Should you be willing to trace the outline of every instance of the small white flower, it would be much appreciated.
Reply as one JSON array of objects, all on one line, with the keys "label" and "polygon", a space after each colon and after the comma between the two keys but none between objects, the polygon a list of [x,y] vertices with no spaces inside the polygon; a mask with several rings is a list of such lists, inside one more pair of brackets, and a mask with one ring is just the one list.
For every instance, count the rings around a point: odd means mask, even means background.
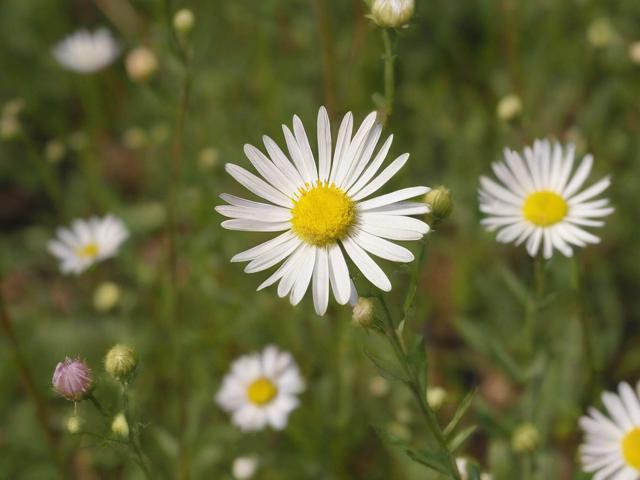
[{"label": "small white flower", "polygon": [[95,263],[116,255],[120,246],[128,237],[128,232],[123,222],[110,214],[101,219],[96,217],[85,220],[78,219],[73,221],[70,228],[59,228],[56,233],[56,238],[48,242],[48,251],[59,259],[62,273],[69,273],[80,274]]},{"label": "small white flower", "polygon": [[382,291],[391,291],[391,284],[387,276],[369,254],[395,262],[411,262],[415,258],[409,250],[390,241],[420,240],[430,229],[426,223],[410,216],[423,215],[429,211],[427,204],[407,200],[427,194],[429,188],[422,186],[407,188],[365,200],[384,186],[405,164],[410,156],[406,153],[398,157],[379,173],[391,145],[393,136],[389,137],[374,155],[382,130],[374,112],[368,115],[352,138],[353,115],[349,112],[342,121],[333,152],[329,120],[326,110],[321,107],[317,119],[318,154],[316,163],[303,123],[296,115],[293,119],[293,133],[287,126],[283,126],[289,158],[270,137],[262,136],[269,158],[252,145],[245,145],[245,154],[262,177],[258,177],[238,165],[226,164],[226,171],[247,189],[269,203],[253,201],[227,194],[220,195],[229,205],[215,207],[218,212],[232,219],[222,222],[223,227],[232,230],[263,232],[285,231],[277,237],[234,256],[231,262],[249,262],[244,271],[250,273],[263,271],[283,262],[275,272],[259,286],[258,290],[279,282],[277,291],[280,298],[289,295],[292,306],[299,303],[311,284],[315,309],[319,315],[325,314],[328,303],[330,286],[339,305],[358,300],[355,288],[350,278],[343,250],[367,279]]},{"label": "small white flower", "polygon": [[582,466],[585,472],[595,473],[593,479],[604,480],[640,480],[640,382],[635,392],[628,383],[621,383],[618,387],[618,394],[611,392],[603,392],[602,399],[610,417],[608,417],[593,407],[589,409],[589,415],[581,418],[579,423],[584,433],[584,441],[580,449]]},{"label": "small white flower", "polygon": [[254,456],[243,456],[235,459],[232,465],[232,473],[235,479],[240,480],[246,480],[252,478],[255,474],[257,470],[259,464],[258,459]]},{"label": "small white flower", "polygon": [[269,426],[279,431],[286,427],[289,414],[300,404],[297,397],[304,389],[304,384],[295,361],[289,353],[280,351],[275,346],[267,346],[262,352],[240,357],[232,365],[229,373],[224,377],[222,385],[216,397],[217,404],[232,416],[232,423],[244,431],[254,431],[263,429]]},{"label": "small white flower", "polygon": [[[457,457],[456,460],[456,464],[462,480],[468,480],[469,476],[467,470],[468,460],[463,457]],[[492,480],[493,476],[488,473],[484,472],[480,474],[480,480]]]},{"label": "small white flower", "polygon": [[93,73],[102,69],[112,63],[119,53],[119,48],[118,44],[109,31],[105,28],[101,28],[92,33],[85,29],[79,31],[65,38],[54,47],[53,54],[58,63],[65,68],[78,73],[87,74]]},{"label": "small white flower", "polygon": [[532,148],[524,148],[524,160],[518,152],[505,149],[505,161],[492,163],[492,168],[500,183],[484,176],[480,178],[481,187],[479,191],[480,210],[488,216],[480,222],[490,231],[498,230],[497,241],[505,243],[514,242],[519,245],[525,242],[528,253],[535,257],[542,245],[544,258],[551,258],[554,248],[568,257],[573,254],[572,245],[581,247],[599,242],[599,238],[580,227],[600,227],[605,224],[600,218],[610,215],[614,210],[607,199],[592,200],[610,186],[610,178],[606,177],[593,185],[579,192],[590,172],[593,164],[593,156],[586,155],[573,175],[574,149],[573,145],[564,148],[558,143],[552,146],[548,140],[537,140]]}]

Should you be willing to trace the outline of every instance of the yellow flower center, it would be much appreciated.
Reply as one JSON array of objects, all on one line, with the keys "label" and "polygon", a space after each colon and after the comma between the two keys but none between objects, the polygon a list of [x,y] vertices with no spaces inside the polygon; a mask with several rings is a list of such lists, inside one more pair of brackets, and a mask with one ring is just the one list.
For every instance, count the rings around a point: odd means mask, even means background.
[{"label": "yellow flower center", "polygon": [[248,399],[253,403],[260,406],[268,403],[277,395],[277,387],[269,379],[262,377],[250,384],[247,390]]},{"label": "yellow flower center", "polygon": [[559,194],[546,190],[544,191],[538,191],[531,194],[526,198],[522,208],[522,212],[525,218],[534,224],[538,226],[544,227],[552,225],[562,220],[566,215],[568,211],[568,206],[565,200]]},{"label": "yellow flower center", "polygon": [[626,433],[622,441],[622,451],[623,457],[628,466],[640,470],[640,426]]},{"label": "yellow flower center", "polygon": [[77,255],[85,259],[94,258],[98,255],[99,251],[97,243],[89,243],[84,246],[76,250]]},{"label": "yellow flower center", "polygon": [[309,189],[301,191],[301,197],[294,201],[294,206],[291,211],[292,215],[292,229],[299,237],[309,244],[317,246],[323,246],[333,243],[347,235],[356,218],[356,211],[354,202],[339,188],[334,185],[318,181],[316,185]]}]

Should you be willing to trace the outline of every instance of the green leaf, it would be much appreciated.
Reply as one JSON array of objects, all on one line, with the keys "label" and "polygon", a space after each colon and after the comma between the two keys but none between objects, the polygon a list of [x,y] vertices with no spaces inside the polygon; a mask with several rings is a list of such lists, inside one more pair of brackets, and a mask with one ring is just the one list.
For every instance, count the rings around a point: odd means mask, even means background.
[{"label": "green leaf", "polygon": [[470,407],[476,392],[473,390],[469,392],[458,406],[451,420],[443,432],[445,436],[448,440],[453,433],[458,424],[468,409]]},{"label": "green leaf", "polygon": [[417,451],[410,449],[406,449],[405,452],[412,460],[429,468],[445,475],[451,476],[453,472],[451,472],[448,463],[448,459],[446,453],[439,451]]},{"label": "green leaf", "polygon": [[391,380],[398,380],[406,383],[408,380],[400,370],[397,367],[393,365],[388,361],[377,356],[365,348],[363,348],[364,353],[372,362],[380,375],[385,378]]},{"label": "green leaf", "polygon": [[427,383],[427,370],[428,362],[424,343],[423,336],[419,335],[413,342],[407,353],[407,361],[417,374],[421,390],[424,391]]},{"label": "green leaf", "polygon": [[507,287],[522,304],[526,305],[530,300],[529,288],[506,266],[502,265],[500,269],[500,272]]},{"label": "green leaf", "polygon": [[457,434],[448,442],[449,447],[451,451],[457,451],[464,443],[475,431],[477,428],[476,424],[468,427]]}]

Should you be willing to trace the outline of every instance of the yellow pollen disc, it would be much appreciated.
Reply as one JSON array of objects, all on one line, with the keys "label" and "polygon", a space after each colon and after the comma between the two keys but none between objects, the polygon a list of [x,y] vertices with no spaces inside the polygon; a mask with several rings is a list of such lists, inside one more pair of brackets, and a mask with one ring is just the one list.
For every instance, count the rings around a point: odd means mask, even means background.
[{"label": "yellow pollen disc", "polygon": [[531,194],[527,197],[523,205],[522,210],[523,216],[528,220],[537,226],[544,227],[552,225],[561,221],[566,215],[568,211],[568,206],[565,200],[561,196],[556,193],[544,190],[546,191],[538,191]]},{"label": "yellow pollen disc", "polygon": [[89,258],[93,258],[97,256],[99,252],[97,243],[90,243],[76,250],[77,255],[85,259]]},{"label": "yellow pollen disc", "polygon": [[291,211],[292,215],[292,230],[302,239],[309,244],[317,246],[323,246],[333,243],[347,235],[356,218],[356,211],[354,202],[339,188],[332,184],[323,183],[319,181],[316,185],[307,190],[301,190],[301,197],[294,201],[294,206]]},{"label": "yellow pollen disc", "polygon": [[622,441],[622,455],[627,465],[640,471],[640,426],[626,433]]},{"label": "yellow pollen disc", "polygon": [[247,390],[248,399],[253,403],[257,405],[263,405],[268,403],[277,395],[277,388],[269,379],[262,377],[250,384]]}]

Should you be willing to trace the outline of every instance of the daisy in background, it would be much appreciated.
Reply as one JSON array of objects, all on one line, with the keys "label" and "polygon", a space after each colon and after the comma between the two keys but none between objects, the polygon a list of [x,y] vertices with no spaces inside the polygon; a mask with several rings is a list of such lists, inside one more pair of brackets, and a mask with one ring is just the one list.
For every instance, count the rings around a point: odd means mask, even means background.
[{"label": "daisy in background", "polygon": [[289,295],[292,305],[298,305],[311,283],[315,311],[321,316],[327,309],[330,287],[337,302],[341,304],[358,299],[350,277],[343,251],[368,280],[384,292],[391,289],[390,280],[369,254],[395,262],[410,262],[415,258],[409,250],[390,241],[420,240],[430,229],[426,223],[410,216],[423,215],[429,211],[427,204],[407,200],[427,194],[429,187],[417,186],[370,198],[390,180],[407,162],[409,155],[405,153],[397,158],[378,174],[393,142],[391,135],[374,155],[382,130],[374,112],[369,114],[353,136],[353,115],[349,112],[343,119],[334,145],[327,111],[321,106],[317,118],[317,136],[318,152],[315,158],[302,122],[296,115],[293,119],[293,131],[283,125],[288,157],[270,137],[262,136],[268,157],[252,145],[244,145],[245,154],[262,178],[237,165],[227,163],[226,171],[243,186],[268,203],[253,201],[227,194],[220,197],[229,204],[216,207],[217,212],[232,219],[222,222],[223,227],[232,230],[263,232],[285,232],[268,241],[234,256],[231,262],[249,262],[245,269],[247,273],[261,272],[283,262],[275,272],[259,286],[258,291],[278,282],[277,294],[281,297]]},{"label": "daisy in background", "polygon": [[56,233],[56,238],[49,241],[48,246],[48,251],[59,259],[61,272],[67,274],[71,273],[78,274],[83,272],[93,264],[116,255],[120,246],[128,237],[128,232],[123,222],[110,214],[102,218],[92,217],[87,220],[78,219],[73,221],[70,228],[59,228]]},{"label": "daisy in background", "polygon": [[224,377],[222,385],[215,399],[222,409],[231,414],[232,423],[244,431],[257,431],[269,426],[279,431],[286,427],[289,414],[300,404],[297,397],[304,389],[304,384],[297,365],[290,354],[270,345],[261,352],[239,357],[232,365],[229,373]]},{"label": "daisy in background", "polygon": [[609,418],[595,408],[589,408],[589,416],[583,416],[579,422],[584,434],[584,441],[580,449],[581,459],[584,471],[590,473],[594,473],[593,480],[640,480],[640,383],[639,381],[635,392],[628,383],[621,383],[618,388],[618,393],[604,392],[601,398],[609,414]]},{"label": "daisy in background", "polygon": [[581,227],[600,227],[604,225],[602,218],[611,214],[614,210],[607,199],[593,199],[610,186],[610,178],[606,177],[588,188],[580,191],[592,168],[593,156],[586,155],[574,173],[574,145],[563,147],[557,143],[552,146],[548,140],[536,140],[532,148],[528,147],[524,149],[524,158],[517,152],[505,148],[504,161],[492,163],[492,168],[499,182],[484,176],[480,178],[481,187],[479,191],[480,210],[488,216],[480,222],[490,231],[498,230],[497,241],[505,243],[513,242],[517,245],[524,243],[530,256],[536,256],[541,248],[545,258],[552,258],[554,248],[566,256],[573,255],[573,246],[581,247],[599,242],[599,238]]},{"label": "daisy in background", "polygon": [[119,45],[108,30],[104,28],[100,28],[93,33],[85,29],[76,32],[68,36],[54,46],[53,50],[53,54],[56,60],[62,67],[75,72],[83,74],[89,74],[100,70],[112,63],[119,53]]}]

